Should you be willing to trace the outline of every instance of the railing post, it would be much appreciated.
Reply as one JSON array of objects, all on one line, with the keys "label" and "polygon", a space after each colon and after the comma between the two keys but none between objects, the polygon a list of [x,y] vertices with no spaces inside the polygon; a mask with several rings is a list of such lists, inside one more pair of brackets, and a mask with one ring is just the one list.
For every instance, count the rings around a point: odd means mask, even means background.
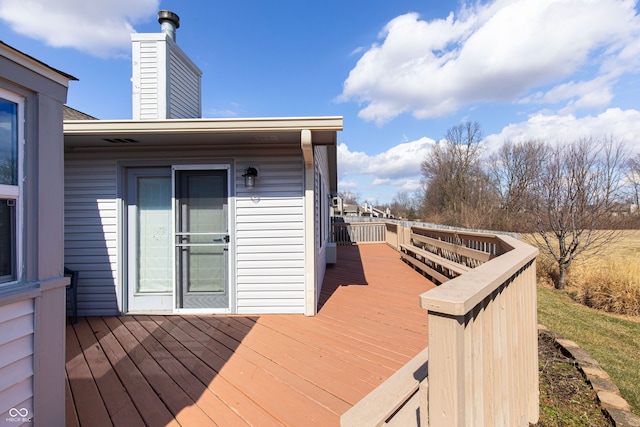
[{"label": "railing post", "polygon": [[430,311],[428,316],[429,332],[429,345],[430,359],[429,380],[430,390],[428,400],[429,422],[434,426],[448,426],[455,427],[469,425],[465,423],[466,391],[463,386],[468,373],[465,365],[470,354],[465,345],[465,337],[464,316],[450,316]]},{"label": "railing post", "polygon": [[428,310],[429,338],[429,420],[433,426],[527,426],[538,421],[538,373],[535,259],[537,249],[513,242],[518,247],[422,295],[421,306]]}]

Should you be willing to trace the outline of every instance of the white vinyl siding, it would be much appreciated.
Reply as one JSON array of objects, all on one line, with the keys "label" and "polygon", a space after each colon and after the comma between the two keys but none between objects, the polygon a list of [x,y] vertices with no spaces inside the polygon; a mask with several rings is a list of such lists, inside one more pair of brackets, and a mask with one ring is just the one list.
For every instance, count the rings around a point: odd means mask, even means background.
[{"label": "white vinyl siding", "polygon": [[138,77],[139,91],[139,108],[140,114],[139,118],[142,120],[153,119],[157,119],[159,112],[160,93],[158,77],[160,72],[158,65],[158,43],[155,41],[146,41],[140,43],[139,47],[140,51],[138,70],[139,76],[133,76]]},{"label": "white vinyl siding", "polygon": [[0,412],[3,418],[7,417],[11,408],[26,409],[31,416],[33,412],[33,379],[34,371],[33,367],[34,347],[34,299],[28,299],[0,307]]},{"label": "white vinyl siding", "polygon": [[140,34],[132,34],[132,114],[133,120],[144,120],[190,118],[201,118],[201,71],[188,57],[175,42],[162,33]]},{"label": "white vinyl siding", "polygon": [[[292,156],[273,159],[262,158],[254,162],[241,159],[237,160],[236,183],[237,196],[236,202],[237,286],[237,312],[241,314],[246,313],[304,313],[305,286],[304,255],[305,257],[304,233],[303,165],[300,156]],[[259,169],[255,189],[245,189],[243,174],[245,169],[250,166]]]},{"label": "white vinyl siding", "polygon": [[169,52],[168,108],[167,118],[195,118],[200,117],[201,113],[200,84],[200,74],[194,70],[192,66],[183,58],[184,56],[176,47],[172,47]]},{"label": "white vinyl siding", "polygon": [[78,301],[79,315],[117,315],[116,280],[118,271],[117,258],[117,231],[116,162],[112,160],[67,160],[65,164],[65,265],[70,268],[79,271]]}]

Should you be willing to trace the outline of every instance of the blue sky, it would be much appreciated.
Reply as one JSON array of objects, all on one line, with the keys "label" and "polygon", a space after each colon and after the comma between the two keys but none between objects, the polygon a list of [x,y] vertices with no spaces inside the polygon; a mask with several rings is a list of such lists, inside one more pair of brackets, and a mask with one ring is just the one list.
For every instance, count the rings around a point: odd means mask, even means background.
[{"label": "blue sky", "polygon": [[389,202],[398,191],[413,192],[420,186],[420,165],[431,146],[443,137],[447,129],[467,120],[478,121],[485,132],[487,153],[504,141],[537,138],[560,144],[583,136],[612,137],[625,141],[632,151],[640,152],[640,19],[636,0],[500,0],[479,2],[396,0],[301,1],[285,0],[244,0],[240,1],[182,0],[0,0],[0,40],[76,77],[69,90],[68,105],[102,119],[131,119],[131,85],[130,32],[158,32],[157,11],[166,8],[181,16],[176,41],[203,71],[203,117],[344,116],[344,130],[338,135],[339,189],[357,193],[362,201]]}]

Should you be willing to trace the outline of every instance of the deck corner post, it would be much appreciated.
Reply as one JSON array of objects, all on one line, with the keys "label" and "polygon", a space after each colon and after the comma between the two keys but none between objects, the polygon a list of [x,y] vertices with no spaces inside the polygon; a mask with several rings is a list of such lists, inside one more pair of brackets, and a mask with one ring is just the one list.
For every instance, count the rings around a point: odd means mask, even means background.
[{"label": "deck corner post", "polygon": [[466,349],[465,336],[465,325],[464,316],[455,316],[429,311],[428,315],[429,331],[429,364],[428,411],[430,423],[435,426],[444,425],[453,427],[465,426],[466,411],[467,409],[465,380],[469,374],[466,370],[470,352]]}]

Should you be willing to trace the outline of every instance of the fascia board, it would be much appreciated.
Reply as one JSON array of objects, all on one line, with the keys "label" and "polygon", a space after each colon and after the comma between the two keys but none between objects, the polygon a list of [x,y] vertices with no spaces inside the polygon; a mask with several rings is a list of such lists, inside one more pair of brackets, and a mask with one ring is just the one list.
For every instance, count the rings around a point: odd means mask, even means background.
[{"label": "fascia board", "polygon": [[306,117],[258,118],[230,119],[184,119],[143,121],[123,120],[90,120],[64,121],[64,135],[79,135],[142,134],[206,133],[255,132],[300,131],[305,128],[314,131],[341,131],[343,127],[343,118],[337,117]]}]

